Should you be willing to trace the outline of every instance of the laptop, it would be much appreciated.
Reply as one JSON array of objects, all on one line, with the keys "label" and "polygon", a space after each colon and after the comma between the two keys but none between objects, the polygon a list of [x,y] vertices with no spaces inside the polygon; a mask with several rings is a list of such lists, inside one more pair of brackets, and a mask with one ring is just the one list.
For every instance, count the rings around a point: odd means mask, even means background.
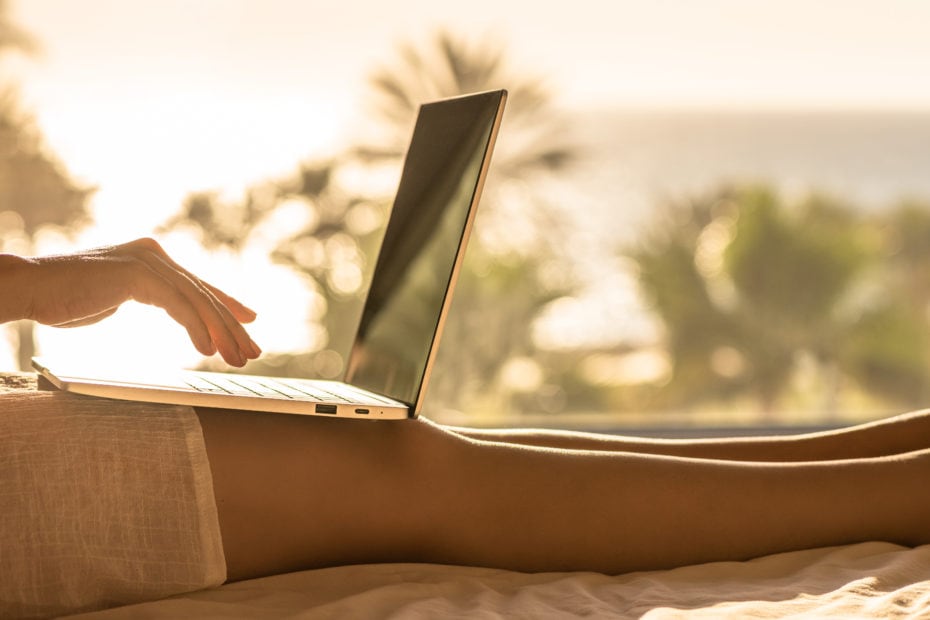
[{"label": "laptop", "polygon": [[440,100],[420,106],[364,307],[342,381],[282,378],[180,370],[134,377],[131,370],[113,370],[101,373],[58,365],[54,360],[37,358],[32,361],[43,386],[91,396],[182,405],[365,419],[412,419],[420,413],[444,323],[501,122],[507,94],[503,89]]}]

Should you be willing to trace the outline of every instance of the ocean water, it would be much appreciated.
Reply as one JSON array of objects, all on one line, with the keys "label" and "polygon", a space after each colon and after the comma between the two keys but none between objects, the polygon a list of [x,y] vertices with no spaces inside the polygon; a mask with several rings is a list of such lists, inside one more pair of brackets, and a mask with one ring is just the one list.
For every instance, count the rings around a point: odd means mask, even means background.
[{"label": "ocean water", "polygon": [[711,190],[725,183],[755,181],[769,183],[790,196],[813,190],[825,191],[865,209],[882,209],[907,196],[930,200],[930,111],[887,112],[825,111],[795,112],[705,111],[638,111],[605,109],[575,115],[571,123],[572,138],[583,156],[570,184],[588,198],[587,205],[598,218],[620,226],[606,231],[613,237],[636,233],[629,225],[644,220],[658,202]]}]

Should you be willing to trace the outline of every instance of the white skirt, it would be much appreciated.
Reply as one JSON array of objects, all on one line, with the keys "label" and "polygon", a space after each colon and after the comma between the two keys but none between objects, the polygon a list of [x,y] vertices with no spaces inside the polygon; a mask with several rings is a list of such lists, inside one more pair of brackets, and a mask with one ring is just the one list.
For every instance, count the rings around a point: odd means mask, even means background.
[{"label": "white skirt", "polygon": [[208,460],[199,421],[192,408],[87,398],[60,392],[14,391],[0,394],[0,617],[26,618],[55,616],[145,601],[218,585],[226,579],[226,569]]}]

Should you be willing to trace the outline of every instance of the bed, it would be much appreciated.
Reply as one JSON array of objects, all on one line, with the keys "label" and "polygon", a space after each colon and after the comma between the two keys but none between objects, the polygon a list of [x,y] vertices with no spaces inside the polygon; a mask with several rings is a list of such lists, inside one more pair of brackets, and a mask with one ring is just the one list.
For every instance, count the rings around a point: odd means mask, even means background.
[{"label": "bed", "polygon": [[[223,585],[150,601],[71,616],[75,618],[106,620],[149,618],[289,618],[298,619],[355,617],[372,618],[532,618],[555,617],[657,618],[779,618],[791,617],[896,618],[930,618],[930,545],[909,548],[878,541],[845,546],[805,550],[768,556],[744,562],[722,562],[614,576],[586,572],[531,574],[474,567],[421,564],[388,564],[345,566],[299,572]],[[0,391],[35,389],[32,377],[0,376]]]},{"label": "bed", "polygon": [[314,619],[319,618],[542,618],[546,617],[661,618],[885,618],[930,618],[930,545],[910,549],[878,541],[853,545],[779,554],[742,562],[720,562],[671,570],[612,576],[590,573],[557,573],[529,574],[469,567],[414,564],[359,565],[307,571],[241,582],[162,600],[72,617],[99,620],[174,618]]}]

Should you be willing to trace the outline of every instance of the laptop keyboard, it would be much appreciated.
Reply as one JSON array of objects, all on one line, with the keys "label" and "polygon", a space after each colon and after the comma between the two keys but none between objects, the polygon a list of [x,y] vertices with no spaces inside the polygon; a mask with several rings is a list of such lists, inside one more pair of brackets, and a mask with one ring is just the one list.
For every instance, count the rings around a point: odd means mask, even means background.
[{"label": "laptop keyboard", "polygon": [[182,378],[186,385],[194,390],[201,392],[238,395],[243,396],[298,400],[313,402],[351,402],[350,400],[334,392],[323,389],[306,381],[289,381],[264,377],[259,380],[250,378],[244,375],[231,377],[214,376],[206,377],[198,375],[187,375]]}]

